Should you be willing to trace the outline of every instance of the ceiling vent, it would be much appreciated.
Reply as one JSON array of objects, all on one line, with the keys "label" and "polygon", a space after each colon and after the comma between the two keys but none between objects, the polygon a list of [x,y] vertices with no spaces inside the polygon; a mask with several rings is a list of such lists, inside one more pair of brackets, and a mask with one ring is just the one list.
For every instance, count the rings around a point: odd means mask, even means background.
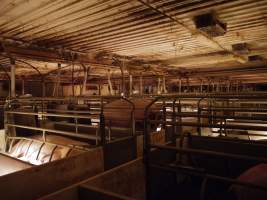
[{"label": "ceiling vent", "polygon": [[263,61],[263,57],[262,57],[259,55],[251,55],[253,56],[249,56],[248,59],[250,62],[261,61]]},{"label": "ceiling vent", "polygon": [[235,53],[242,54],[249,54],[249,49],[247,43],[236,43],[238,44],[234,44],[232,45],[232,49]]},{"label": "ceiling vent", "polygon": [[215,37],[224,35],[225,34],[227,29],[227,25],[219,20],[217,18],[215,14],[213,13],[208,13],[200,15],[194,17],[194,22],[197,29],[207,34],[211,37]]}]

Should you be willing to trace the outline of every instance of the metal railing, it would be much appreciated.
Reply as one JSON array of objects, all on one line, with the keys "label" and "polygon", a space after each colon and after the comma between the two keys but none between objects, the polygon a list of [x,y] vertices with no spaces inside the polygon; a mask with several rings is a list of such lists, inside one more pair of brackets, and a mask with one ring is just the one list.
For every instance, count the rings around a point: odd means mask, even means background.
[{"label": "metal railing", "polygon": [[[75,98],[22,98],[14,99],[14,101],[8,101],[6,105],[5,116],[5,129],[8,137],[12,136],[11,131],[17,128],[36,131],[42,134],[43,141],[46,142],[46,134],[55,134],[88,141],[90,145],[93,140],[95,145],[104,145],[111,140],[111,129],[114,131],[118,130],[121,131],[126,131],[130,130],[133,136],[135,134],[134,105],[130,100],[122,97],[103,97],[99,98],[95,97],[91,98],[81,97]],[[111,126],[105,119],[104,112],[104,105],[116,99],[122,99],[130,104],[131,108],[131,124],[129,128],[115,127]],[[56,105],[68,104],[70,102],[74,105],[81,106],[78,104],[74,104],[73,102],[77,103],[81,99],[87,103],[94,102],[98,107],[92,111],[92,107],[88,108],[88,110],[71,110],[50,108],[48,104],[53,103]],[[21,118],[25,116],[30,116],[38,120],[37,124],[33,125],[17,123],[13,120],[15,115]],[[47,122],[53,121],[53,124],[57,126],[65,126],[73,129],[72,131],[61,130],[45,126]],[[94,132],[89,133],[81,132],[81,129],[87,129]],[[83,120],[90,120],[92,123],[80,123],[81,118]],[[61,119],[56,121],[50,118],[54,118]]]},{"label": "metal railing", "polygon": [[[202,94],[200,95],[186,95],[157,97],[146,107],[145,112],[144,149],[144,161],[146,173],[146,199],[151,199],[152,195],[150,178],[152,177],[151,168],[156,168],[164,170],[182,173],[190,175],[202,177],[203,179],[200,195],[203,200],[205,199],[205,191],[207,184],[207,180],[211,179],[220,182],[228,183],[256,189],[266,190],[266,187],[253,184],[226,177],[214,175],[203,169],[190,166],[186,166],[175,163],[157,163],[153,161],[152,152],[156,150],[167,150],[182,154],[213,156],[223,159],[231,159],[238,160],[255,161],[261,163],[267,163],[267,159],[263,157],[256,157],[230,153],[225,153],[214,151],[210,151],[198,149],[173,147],[174,146],[164,145],[152,144],[150,140],[150,126],[154,124],[159,124],[172,126],[172,144],[176,146],[176,139],[182,135],[182,127],[189,126],[197,128],[197,134],[201,137],[201,128],[205,127],[214,128],[219,128],[220,137],[227,130],[252,130],[267,131],[267,115],[261,115],[266,113],[266,108],[260,109],[257,107],[260,102],[265,105],[267,102],[267,95],[254,94],[248,95],[232,95]],[[160,101],[161,101],[166,108],[166,102],[169,102],[167,106],[172,110],[165,113],[165,118],[160,120],[150,119],[149,114],[153,109],[153,105]],[[188,113],[182,111],[183,107],[182,102],[188,100],[195,100],[195,102],[192,106],[197,109],[194,112]],[[248,120],[252,123],[242,124],[235,124],[221,123],[226,121],[226,119],[243,120]],[[183,118],[187,117],[194,117],[197,122],[183,122]],[[257,106],[253,107],[241,107],[247,104],[253,105],[253,100],[257,100]],[[267,134],[250,134],[248,135],[263,136],[267,138]],[[260,115],[252,115],[245,116],[244,113],[251,113],[252,112]],[[231,113],[216,113],[215,111],[219,112],[226,111],[231,111]],[[255,122],[259,123],[260,120],[261,124],[255,124]],[[231,107],[229,107],[229,102],[231,102]],[[244,115],[236,114],[238,113],[242,113]],[[209,119],[204,122],[203,119]],[[228,101],[228,105],[224,103]],[[239,106],[235,105],[239,103]]]}]

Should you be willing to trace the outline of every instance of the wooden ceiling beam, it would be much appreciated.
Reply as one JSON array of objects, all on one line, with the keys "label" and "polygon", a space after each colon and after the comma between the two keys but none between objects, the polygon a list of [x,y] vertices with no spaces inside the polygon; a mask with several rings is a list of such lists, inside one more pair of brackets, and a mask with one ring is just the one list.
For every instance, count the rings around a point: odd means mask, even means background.
[{"label": "wooden ceiling beam", "polygon": [[[94,65],[98,65],[107,66],[110,68],[114,67],[117,68],[121,64],[120,59],[122,58],[118,55],[104,52],[88,53],[82,53],[69,50],[61,49],[57,49],[38,47],[38,46],[15,42],[5,42],[1,41],[0,44],[0,54],[4,56],[10,57],[11,56],[15,58],[28,59],[45,62],[58,63],[70,63],[77,64]],[[125,64],[132,64],[131,60],[126,58]]]}]

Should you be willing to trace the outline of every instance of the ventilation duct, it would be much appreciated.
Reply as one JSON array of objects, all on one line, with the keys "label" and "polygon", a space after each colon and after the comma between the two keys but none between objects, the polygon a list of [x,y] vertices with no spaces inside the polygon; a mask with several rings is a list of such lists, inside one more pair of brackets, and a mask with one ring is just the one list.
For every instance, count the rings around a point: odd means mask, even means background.
[{"label": "ventilation duct", "polygon": [[194,17],[194,22],[197,29],[203,32],[204,32],[211,37],[215,37],[224,35],[226,33],[227,25],[219,20],[217,18],[214,13],[207,13],[205,14],[199,15]]},{"label": "ventilation duct", "polygon": [[249,49],[247,43],[236,43],[238,44],[233,44],[232,47],[232,49],[235,53],[240,54],[249,54]]},{"label": "ventilation duct", "polygon": [[250,62],[260,61],[264,60],[262,59],[264,58],[259,55],[251,55],[253,56],[249,56],[248,59]]}]

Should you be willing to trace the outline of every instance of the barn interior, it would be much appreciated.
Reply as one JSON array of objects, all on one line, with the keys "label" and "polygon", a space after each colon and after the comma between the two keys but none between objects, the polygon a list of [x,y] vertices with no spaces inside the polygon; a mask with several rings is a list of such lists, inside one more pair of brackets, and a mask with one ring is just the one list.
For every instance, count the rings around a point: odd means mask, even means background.
[{"label": "barn interior", "polygon": [[267,200],[267,37],[267,0],[81,0],[2,0],[0,7],[0,199],[7,200],[25,199],[30,200],[167,200],[177,199],[186,200]]}]

